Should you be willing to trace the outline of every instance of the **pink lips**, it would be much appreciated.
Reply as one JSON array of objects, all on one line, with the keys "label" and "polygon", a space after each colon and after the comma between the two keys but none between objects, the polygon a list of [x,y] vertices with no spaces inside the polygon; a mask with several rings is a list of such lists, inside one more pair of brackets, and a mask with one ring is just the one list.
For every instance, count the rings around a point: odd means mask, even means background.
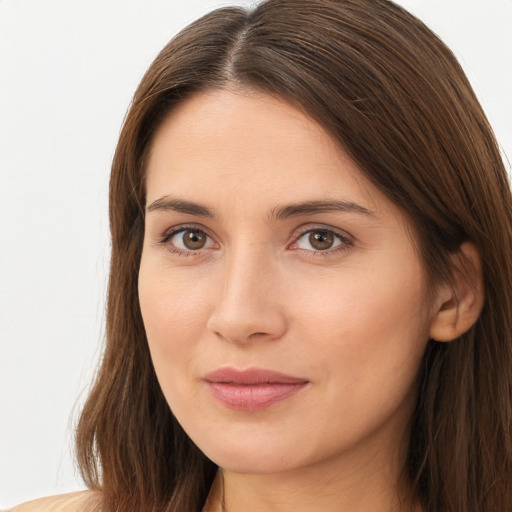
[{"label": "pink lips", "polygon": [[204,378],[213,397],[229,408],[250,411],[262,410],[276,403],[293,396],[309,384],[307,380],[282,374],[271,370],[253,368],[241,371],[233,368],[222,368],[208,374]]}]

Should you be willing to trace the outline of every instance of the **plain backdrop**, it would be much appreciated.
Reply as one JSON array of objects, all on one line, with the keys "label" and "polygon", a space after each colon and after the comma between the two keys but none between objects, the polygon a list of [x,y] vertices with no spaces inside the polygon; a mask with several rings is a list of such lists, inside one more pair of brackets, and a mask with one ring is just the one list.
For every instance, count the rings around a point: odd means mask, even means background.
[{"label": "plain backdrop", "polygon": [[[74,469],[72,457],[73,422],[83,400],[101,352],[109,247],[107,211],[107,188],[109,168],[120,127],[132,95],[145,69],[167,41],[182,27],[213,8],[229,4],[215,0],[74,0],[0,0],[0,508],[41,496],[84,488]],[[399,2],[420,17],[444,39],[459,58],[477,92],[504,152],[512,157],[512,0],[403,0]],[[253,2],[238,0],[238,4],[249,5]]]}]

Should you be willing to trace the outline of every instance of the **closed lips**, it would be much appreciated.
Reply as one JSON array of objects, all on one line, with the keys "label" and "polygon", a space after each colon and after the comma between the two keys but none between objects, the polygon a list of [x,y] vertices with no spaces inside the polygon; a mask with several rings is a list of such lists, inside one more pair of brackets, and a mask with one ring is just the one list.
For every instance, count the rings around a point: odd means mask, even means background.
[{"label": "closed lips", "polygon": [[210,392],[217,401],[228,408],[249,411],[256,411],[265,409],[294,395],[309,384],[308,380],[298,377],[294,377],[270,370],[252,369],[241,371],[230,368],[223,368],[208,374],[205,378]]}]

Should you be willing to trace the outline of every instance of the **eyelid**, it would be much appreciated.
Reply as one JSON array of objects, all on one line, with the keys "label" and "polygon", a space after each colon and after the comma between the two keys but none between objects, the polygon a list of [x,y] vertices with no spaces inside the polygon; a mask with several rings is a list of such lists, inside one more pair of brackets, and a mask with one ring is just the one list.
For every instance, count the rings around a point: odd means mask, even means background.
[{"label": "eyelid", "polygon": [[[293,235],[293,239],[292,243],[288,245],[288,249],[297,250],[313,253],[315,256],[324,254],[325,255],[339,251],[347,250],[348,248],[353,246],[355,242],[355,238],[347,232],[329,225],[323,224],[315,224],[309,223],[299,227]],[[329,249],[321,250],[294,248],[292,246],[298,243],[299,240],[306,234],[315,231],[322,231],[331,233],[341,241],[341,244]]]},{"label": "eyelid", "polygon": [[204,226],[192,223],[188,223],[186,224],[179,224],[166,229],[164,233],[158,237],[158,244],[166,247],[169,251],[183,256],[198,255],[203,253],[204,251],[212,249],[212,247],[204,247],[196,250],[188,249],[183,249],[172,244],[170,242],[172,238],[180,233],[187,231],[187,230],[199,232],[205,235],[215,246],[216,249],[219,245],[214,238]]},{"label": "eyelid", "polygon": [[187,223],[185,224],[180,224],[167,228],[158,238],[161,243],[165,243],[170,240],[173,236],[180,232],[188,230],[193,230],[201,232],[208,236],[208,237],[214,239],[205,227],[197,224],[191,223]]}]

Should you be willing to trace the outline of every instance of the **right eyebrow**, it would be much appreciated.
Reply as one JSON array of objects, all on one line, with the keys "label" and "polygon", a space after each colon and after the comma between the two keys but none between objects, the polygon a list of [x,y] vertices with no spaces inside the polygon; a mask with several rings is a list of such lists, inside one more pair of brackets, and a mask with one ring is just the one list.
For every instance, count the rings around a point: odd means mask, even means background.
[{"label": "right eyebrow", "polygon": [[150,204],[146,209],[147,212],[160,211],[169,211],[169,210],[192,215],[213,218],[216,217],[210,209],[202,205],[184,200],[172,199],[167,196],[163,196]]}]

